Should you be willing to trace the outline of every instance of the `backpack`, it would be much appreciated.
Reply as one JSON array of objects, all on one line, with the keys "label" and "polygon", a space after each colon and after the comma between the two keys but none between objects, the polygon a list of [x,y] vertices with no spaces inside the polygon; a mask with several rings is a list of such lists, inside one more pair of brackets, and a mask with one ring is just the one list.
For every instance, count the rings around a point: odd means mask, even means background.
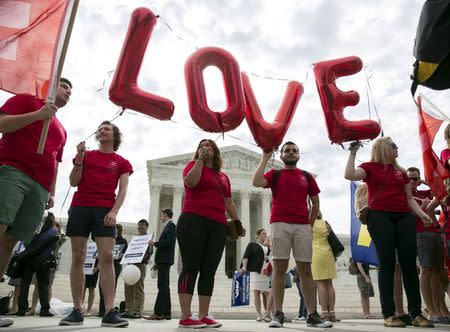
[{"label": "backpack", "polygon": [[[281,173],[281,169],[276,169],[278,170],[274,170],[274,176],[272,182],[272,188],[276,188],[275,187],[278,181],[279,177]],[[304,170],[299,170],[305,175],[307,182],[307,193],[309,193],[310,185],[310,180],[311,174]]]},{"label": "backpack", "polygon": [[411,88],[412,95],[414,95],[419,84],[435,90],[442,90],[450,88],[450,1],[446,0],[427,0],[423,5],[418,25],[413,53],[416,60],[414,64],[414,70],[411,78],[413,81]]}]

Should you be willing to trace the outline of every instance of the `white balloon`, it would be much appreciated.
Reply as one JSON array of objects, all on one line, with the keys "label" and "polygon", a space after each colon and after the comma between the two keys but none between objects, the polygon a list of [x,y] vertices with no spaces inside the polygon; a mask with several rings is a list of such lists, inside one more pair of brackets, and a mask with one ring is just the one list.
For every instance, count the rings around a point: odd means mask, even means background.
[{"label": "white balloon", "polygon": [[122,279],[124,280],[125,284],[129,285],[133,285],[139,280],[141,273],[138,267],[134,265],[128,265],[122,270],[121,275]]}]

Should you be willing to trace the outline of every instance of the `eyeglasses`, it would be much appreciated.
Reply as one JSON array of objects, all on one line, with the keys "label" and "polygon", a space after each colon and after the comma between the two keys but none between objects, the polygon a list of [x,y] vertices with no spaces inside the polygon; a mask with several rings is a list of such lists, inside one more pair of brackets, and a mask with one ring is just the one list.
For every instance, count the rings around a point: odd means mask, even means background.
[{"label": "eyeglasses", "polygon": [[390,142],[390,146],[394,149],[398,149],[398,147],[393,141],[391,144]]},{"label": "eyeglasses", "polygon": [[410,180],[416,182],[419,180],[419,177],[409,177]]},{"label": "eyeglasses", "polygon": [[291,153],[291,152],[295,154],[300,152],[298,151],[300,150],[295,149],[291,149],[287,148],[288,149],[285,149],[281,152],[286,153]]}]

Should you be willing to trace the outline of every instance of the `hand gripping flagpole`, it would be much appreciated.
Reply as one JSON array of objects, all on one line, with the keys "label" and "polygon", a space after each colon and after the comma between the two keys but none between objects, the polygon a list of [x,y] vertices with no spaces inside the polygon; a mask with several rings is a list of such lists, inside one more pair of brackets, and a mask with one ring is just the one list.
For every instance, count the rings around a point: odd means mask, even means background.
[{"label": "hand gripping flagpole", "polygon": [[[78,6],[80,0],[67,0],[63,21],[63,24],[62,24],[58,34],[56,49],[54,55],[51,75],[49,89],[47,94],[46,103],[53,104],[55,103],[60,78],[72,30]],[[43,154],[51,119],[44,120],[44,122],[37,151],[37,154]]]}]

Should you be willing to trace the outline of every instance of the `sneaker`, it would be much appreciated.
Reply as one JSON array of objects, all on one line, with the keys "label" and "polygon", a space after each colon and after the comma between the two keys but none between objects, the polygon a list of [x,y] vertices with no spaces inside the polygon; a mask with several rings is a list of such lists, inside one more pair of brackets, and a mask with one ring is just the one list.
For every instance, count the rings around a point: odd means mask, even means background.
[{"label": "sneaker", "polygon": [[387,327],[406,327],[406,324],[396,316],[394,315],[393,315],[385,319],[384,320],[384,326]]},{"label": "sneaker", "polygon": [[298,316],[294,318],[293,317],[293,321],[306,321],[307,318],[302,316]]},{"label": "sneaker", "polygon": [[191,316],[183,320],[180,320],[178,326],[178,327],[183,328],[192,328],[196,329],[199,328],[203,328],[207,326],[204,322],[200,321],[197,316],[191,315]]},{"label": "sneaker", "polygon": [[308,316],[306,320],[306,325],[309,327],[313,327],[326,328],[334,326],[332,322],[321,319],[316,310],[315,312],[309,315]]},{"label": "sneaker", "polygon": [[199,321],[207,325],[205,326],[209,328],[221,327],[222,325],[221,323],[214,319],[212,315],[207,315],[202,319]]},{"label": "sneaker", "polygon": [[125,327],[129,325],[129,322],[125,319],[120,317],[120,314],[118,308],[114,308],[109,311],[102,319],[101,327]]},{"label": "sneaker", "polygon": [[434,324],[424,317],[425,316],[420,315],[416,317],[415,317],[412,322],[415,327],[429,328],[433,328],[434,326]]},{"label": "sneaker", "polygon": [[0,327],[6,327],[12,325],[14,323],[13,319],[9,318],[3,318],[5,317],[1,318],[0,319]]},{"label": "sneaker", "polygon": [[278,328],[283,327],[284,320],[284,316],[283,312],[277,311],[276,311],[272,318],[271,322],[267,325],[270,327]]},{"label": "sneaker", "polygon": [[403,322],[404,322],[406,326],[411,326],[413,325],[412,322],[411,316],[408,314],[403,314],[405,315],[397,316],[398,320],[399,319]]},{"label": "sneaker", "polygon": [[66,317],[59,322],[59,325],[82,325],[84,321],[84,318],[81,312],[81,310],[74,308],[73,308],[72,312]]}]

